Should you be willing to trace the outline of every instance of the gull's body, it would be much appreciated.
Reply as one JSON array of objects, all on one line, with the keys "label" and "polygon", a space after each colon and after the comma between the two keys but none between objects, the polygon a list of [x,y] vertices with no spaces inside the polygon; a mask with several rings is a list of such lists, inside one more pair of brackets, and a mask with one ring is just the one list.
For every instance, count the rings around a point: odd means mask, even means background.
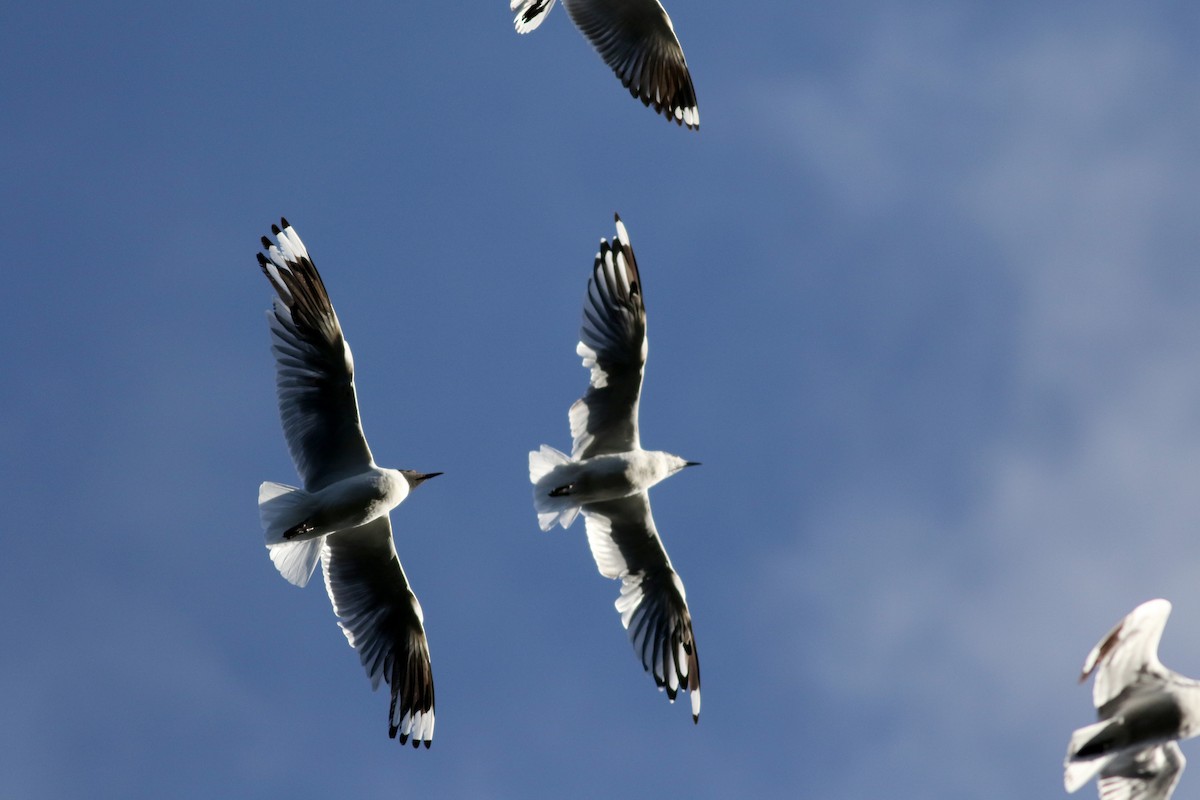
[{"label": "gull's body", "polygon": [[625,227],[617,217],[617,237],[612,246],[602,239],[589,286],[578,353],[591,372],[590,389],[569,410],[574,446],[570,457],[546,445],[528,456],[535,505],[541,530],[550,530],[556,522],[566,529],[582,511],[589,543],[598,568],[605,577],[623,580],[616,606],[643,665],[673,702],[680,687],[689,692],[694,720],[698,719],[700,700],[699,663],[685,590],[667,555],[652,519],[647,490],[672,474],[694,463],[661,451],[646,451],[640,447],[637,414],[646,353],[646,321],[640,278]]},{"label": "gull's body", "polygon": [[1164,667],[1158,660],[1157,648],[1172,605],[1167,600],[1158,599],[1145,602],[1132,611],[1089,653],[1079,681],[1095,673],[1093,697],[1100,721],[1073,732],[1064,764],[1064,785],[1068,792],[1074,792],[1098,774],[1101,800],[1168,800],[1178,782],[1186,762],[1177,742],[1200,734],[1200,682],[1182,676]]},{"label": "gull's body", "polygon": [[[582,32],[632,95],[668,119],[692,129],[700,127],[694,87],[683,52],[669,17],[658,0],[562,0],[575,26]],[[554,0],[511,0],[510,7],[516,14],[514,22],[518,33],[526,33],[538,27],[553,5]]]},{"label": "gull's body", "polygon": [[289,582],[304,587],[321,559],[326,587],[340,626],[365,667],[374,689],[383,681],[391,686],[389,736],[430,745],[434,727],[434,688],[421,608],[410,588],[395,549],[389,514],[418,484],[435,475],[377,467],[365,440],[358,414],[351,352],[321,279],[296,232],[283,219],[282,227],[272,226],[278,245],[263,237],[264,254],[257,255],[260,266],[277,293],[267,314],[276,366],[278,402],[287,443],[304,489],[266,481],[259,489],[260,515],[272,561]]}]

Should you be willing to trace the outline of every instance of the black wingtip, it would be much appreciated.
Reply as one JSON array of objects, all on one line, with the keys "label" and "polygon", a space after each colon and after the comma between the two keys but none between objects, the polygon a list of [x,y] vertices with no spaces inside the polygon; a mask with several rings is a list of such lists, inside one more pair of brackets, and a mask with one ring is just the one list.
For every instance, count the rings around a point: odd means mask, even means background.
[{"label": "black wingtip", "polygon": [[269,239],[265,236],[260,237],[260,241],[264,249],[269,249],[273,246]]},{"label": "black wingtip", "polygon": [[261,252],[256,254],[258,262],[261,267],[266,268],[268,263],[268,258]]},{"label": "black wingtip", "polygon": [[[410,738],[410,734],[404,733],[399,733],[398,727],[389,724],[389,737],[394,739],[398,738],[399,742],[402,746],[409,743]],[[411,744],[414,749],[419,749],[422,743],[427,751],[431,746],[431,740],[422,740],[415,737],[411,737]]]},{"label": "black wingtip", "polygon": [[271,229],[273,235],[277,236],[281,234],[281,229],[278,225],[272,224]]},{"label": "black wingtip", "polygon": [[291,227],[289,222],[285,217],[281,217],[280,222],[282,228],[285,229]]}]

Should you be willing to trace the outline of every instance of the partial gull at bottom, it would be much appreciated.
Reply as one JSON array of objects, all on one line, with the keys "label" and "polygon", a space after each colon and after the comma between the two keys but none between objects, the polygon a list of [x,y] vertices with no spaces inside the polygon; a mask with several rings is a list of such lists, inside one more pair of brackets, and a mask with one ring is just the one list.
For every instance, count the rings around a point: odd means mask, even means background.
[{"label": "partial gull at bottom", "polygon": [[1111,630],[1089,653],[1080,676],[1081,683],[1094,673],[1093,701],[1100,721],[1073,732],[1064,763],[1064,787],[1073,793],[1097,775],[1101,800],[1168,800],[1180,778],[1186,762],[1177,742],[1200,734],[1200,683],[1165,668],[1158,660],[1157,648],[1172,605],[1165,599],[1154,599],[1137,607]]}]

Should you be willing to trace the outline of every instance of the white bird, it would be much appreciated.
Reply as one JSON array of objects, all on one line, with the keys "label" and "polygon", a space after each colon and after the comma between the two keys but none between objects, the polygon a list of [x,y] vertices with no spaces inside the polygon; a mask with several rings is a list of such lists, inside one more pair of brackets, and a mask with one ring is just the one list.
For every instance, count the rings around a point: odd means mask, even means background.
[{"label": "white bird", "polygon": [[700,706],[699,660],[683,583],[670,562],[652,518],[647,490],[669,476],[695,463],[666,452],[642,450],[638,430],[638,405],[647,350],[646,320],[641,281],[625,227],[617,215],[615,243],[601,239],[585,301],[581,338],[576,350],[591,373],[589,390],[570,407],[569,418],[574,444],[571,458],[546,444],[528,455],[535,507],[541,529],[548,532],[556,522],[566,529],[581,511],[591,551],[602,576],[623,581],[616,605],[639,659],[673,703],[679,688],[689,691],[693,718],[697,722]]},{"label": "white bird", "polygon": [[375,690],[382,680],[391,686],[389,736],[429,747],[434,729],[434,686],[421,606],[409,586],[395,549],[389,514],[418,484],[439,474],[381,468],[376,466],[360,425],[351,352],[323,282],[298,235],[285,219],[271,229],[279,244],[261,238],[266,254],[258,253],[258,263],[277,293],[267,314],[276,366],[277,397],[287,444],[304,489],[264,481],[259,491],[259,511],[270,557],[284,578],[297,586],[306,586],[320,558],[328,593],[342,631],[359,656]]},{"label": "white bird", "polygon": [[[670,19],[659,0],[562,0],[575,25],[587,38],[632,95],[668,119],[692,129],[699,129],[699,117],[694,87],[683,52]],[[517,32],[524,34],[538,27],[553,5],[554,0],[511,0],[510,9],[516,13],[514,22]]]},{"label": "white bird", "polygon": [[1137,607],[1091,650],[1083,666],[1080,683],[1095,673],[1093,697],[1100,721],[1076,730],[1071,737],[1064,765],[1064,782],[1067,792],[1075,792],[1098,773],[1101,800],[1168,800],[1177,784],[1186,762],[1177,742],[1200,734],[1200,683],[1165,668],[1157,658],[1158,643],[1172,606],[1166,599],[1154,599]]}]

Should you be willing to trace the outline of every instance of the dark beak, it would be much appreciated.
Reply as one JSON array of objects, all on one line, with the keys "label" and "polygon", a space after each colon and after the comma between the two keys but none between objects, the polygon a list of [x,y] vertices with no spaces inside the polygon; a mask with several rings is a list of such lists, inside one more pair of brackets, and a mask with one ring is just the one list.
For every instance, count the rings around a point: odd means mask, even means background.
[{"label": "dark beak", "polygon": [[689,462],[685,462],[685,467],[697,466],[701,465],[701,462],[687,461]]},{"label": "dark beak", "polygon": [[414,487],[432,478],[442,475],[442,472],[433,472],[435,473],[420,474],[415,477],[412,485]]}]

